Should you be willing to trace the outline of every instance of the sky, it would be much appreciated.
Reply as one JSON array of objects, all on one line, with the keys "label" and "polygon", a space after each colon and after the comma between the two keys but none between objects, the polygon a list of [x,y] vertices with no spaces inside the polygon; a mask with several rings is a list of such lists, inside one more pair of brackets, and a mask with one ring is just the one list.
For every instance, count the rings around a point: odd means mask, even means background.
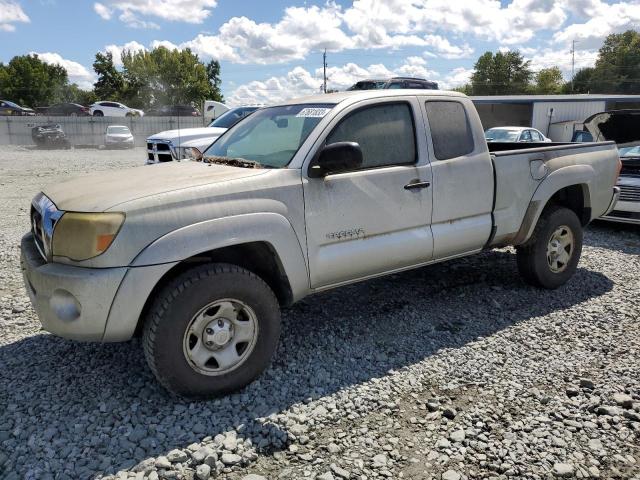
[{"label": "sky", "polygon": [[357,80],[401,75],[421,77],[437,81],[443,90],[467,83],[477,59],[483,52],[517,49],[529,60],[534,71],[558,65],[567,79],[571,76],[572,56],[570,52],[575,39],[575,69],[593,65],[603,40],[609,34],[640,28],[640,1],[563,0],[374,0],[334,1],[254,0],[19,0],[0,0],[0,61],[6,63],[15,55],[36,53],[46,62],[59,64],[66,68],[71,81],[90,89],[96,78],[91,66],[97,51],[112,52],[118,62],[122,50],[149,49],[159,45],[175,48],[189,47],[205,62],[213,58],[221,61],[222,90],[228,105],[267,104],[320,91],[323,79],[322,54],[327,51],[328,89],[346,89]]}]

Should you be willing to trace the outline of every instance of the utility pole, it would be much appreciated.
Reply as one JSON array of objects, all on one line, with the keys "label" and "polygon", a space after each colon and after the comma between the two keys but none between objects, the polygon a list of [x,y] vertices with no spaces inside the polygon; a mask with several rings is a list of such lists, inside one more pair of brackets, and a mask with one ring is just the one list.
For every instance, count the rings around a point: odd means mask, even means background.
[{"label": "utility pole", "polygon": [[572,67],[571,86],[571,91],[573,94],[574,88],[575,67],[575,44],[578,42],[574,39],[572,42],[572,47],[571,51],[572,57]]},{"label": "utility pole", "polygon": [[326,70],[327,66],[326,59],[326,48],[324,49],[323,58],[323,91],[326,95],[327,91],[327,79]]}]

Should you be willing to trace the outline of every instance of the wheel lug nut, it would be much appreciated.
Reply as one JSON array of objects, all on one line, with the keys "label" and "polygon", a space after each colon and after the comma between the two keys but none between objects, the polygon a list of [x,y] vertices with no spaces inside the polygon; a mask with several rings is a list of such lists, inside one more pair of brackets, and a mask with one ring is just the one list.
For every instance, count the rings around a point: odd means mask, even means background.
[{"label": "wheel lug nut", "polygon": [[210,328],[208,328],[204,331],[209,335],[213,334],[213,330]]},{"label": "wheel lug nut", "polygon": [[211,341],[207,341],[204,343],[208,346],[214,345],[213,344],[213,342]]},{"label": "wheel lug nut", "polygon": [[218,320],[218,325],[219,327],[223,327],[224,325],[224,324],[223,320],[219,319],[221,320]]}]

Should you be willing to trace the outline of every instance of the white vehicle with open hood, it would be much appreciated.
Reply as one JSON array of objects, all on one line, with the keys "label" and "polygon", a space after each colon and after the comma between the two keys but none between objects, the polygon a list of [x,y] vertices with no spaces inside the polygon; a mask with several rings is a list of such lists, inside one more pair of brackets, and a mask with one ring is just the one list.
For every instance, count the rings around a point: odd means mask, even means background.
[{"label": "white vehicle with open hood", "polygon": [[224,132],[240,120],[260,108],[256,106],[245,106],[231,109],[227,111],[210,123],[207,127],[179,129],[161,132],[147,138],[147,164],[162,163],[177,160],[191,159],[191,148],[195,147],[202,152]]}]

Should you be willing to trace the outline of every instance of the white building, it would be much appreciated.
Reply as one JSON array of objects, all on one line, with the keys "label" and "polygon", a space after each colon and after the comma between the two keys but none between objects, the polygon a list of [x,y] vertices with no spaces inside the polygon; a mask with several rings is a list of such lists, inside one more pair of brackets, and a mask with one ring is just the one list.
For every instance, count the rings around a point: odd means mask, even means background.
[{"label": "white building", "polygon": [[640,95],[574,94],[576,95],[517,95],[495,96],[479,96],[471,97],[478,111],[485,129],[497,126],[529,126],[539,130],[554,141],[570,141],[573,131],[580,128],[583,121],[591,115],[608,110],[614,110],[634,108],[640,108]]}]

